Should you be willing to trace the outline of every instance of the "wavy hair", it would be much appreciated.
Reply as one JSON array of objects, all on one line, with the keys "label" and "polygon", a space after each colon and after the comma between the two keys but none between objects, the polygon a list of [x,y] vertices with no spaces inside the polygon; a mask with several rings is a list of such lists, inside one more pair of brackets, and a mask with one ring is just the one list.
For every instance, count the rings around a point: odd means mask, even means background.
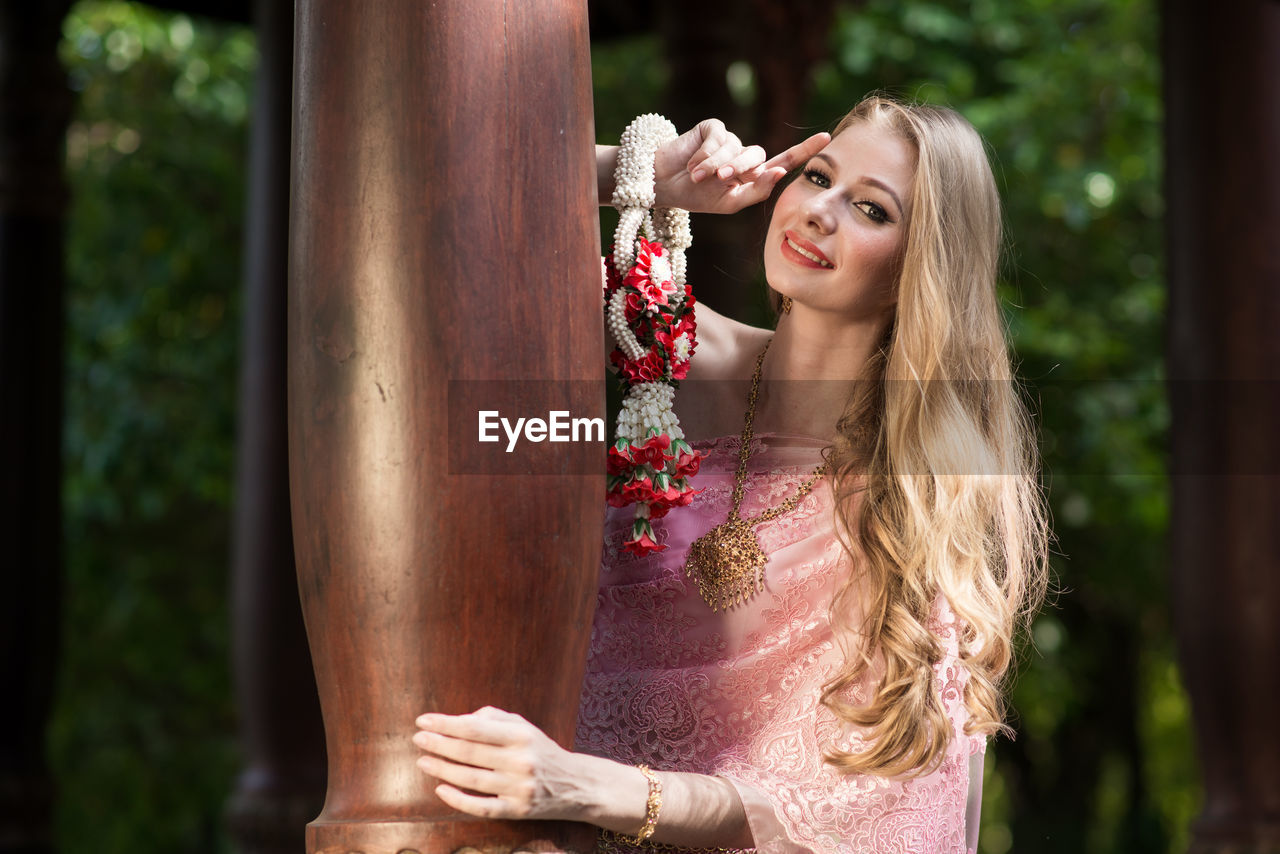
[{"label": "wavy hair", "polygon": [[[894,317],[873,359],[871,382],[861,384],[840,419],[836,444],[828,452],[836,499],[837,527],[856,568],[834,596],[831,621],[850,639],[842,672],[824,687],[822,704],[870,735],[865,751],[828,750],[827,761],[842,770],[891,776],[925,773],[941,763],[952,730],[932,675],[944,651],[928,625],[935,600],[944,595],[958,619],[960,659],[969,673],[963,699],[969,713],[968,734],[1006,732],[1003,684],[1013,656],[1013,637],[1039,606],[1046,588],[1049,526],[1039,475],[1035,433],[1014,377],[996,290],[1001,236],[1000,202],[983,142],[972,126],[952,109],[901,103],[876,94],[860,102],[837,126],[835,134],[864,121],[889,128],[914,147],[917,159]],[[867,703],[849,702],[849,691],[867,682],[874,686]]]}]

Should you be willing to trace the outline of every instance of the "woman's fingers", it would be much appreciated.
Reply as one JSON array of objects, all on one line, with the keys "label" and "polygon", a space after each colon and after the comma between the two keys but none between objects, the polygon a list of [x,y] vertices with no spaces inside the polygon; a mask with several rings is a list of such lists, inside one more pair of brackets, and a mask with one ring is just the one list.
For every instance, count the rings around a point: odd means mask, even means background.
[{"label": "woman's fingers", "polygon": [[[421,730],[412,737],[412,743],[429,754],[419,760],[421,765],[468,767],[511,777],[530,777],[533,772],[534,736],[540,732],[521,716],[486,707],[470,714],[456,716],[436,714],[421,715],[416,721]],[[456,779],[440,775],[444,778],[459,785],[492,791],[488,788],[469,785],[470,776]],[[470,771],[457,773],[470,775]]]},{"label": "woman's fingers", "polygon": [[504,747],[453,737],[425,730],[417,733],[412,739],[415,745],[423,750],[452,761],[468,765],[486,768],[496,768],[502,763]]},{"label": "woman's fingers", "polygon": [[686,168],[695,184],[720,168],[723,164],[723,158],[716,160],[716,155],[724,146],[727,138],[737,139],[728,132],[723,123],[717,119],[705,119],[688,132],[701,141],[687,162]]},{"label": "woman's fingers", "polygon": [[436,795],[447,805],[457,811],[482,818],[509,819],[528,818],[529,811],[526,803],[508,798],[469,794],[449,784],[440,784],[435,789]]},{"label": "woman's fingers", "polygon": [[487,768],[480,768],[449,761],[436,756],[424,755],[417,760],[417,764],[425,772],[447,784],[491,795],[499,795],[506,789],[508,781],[505,775]]},{"label": "woman's fingers", "polygon": [[[765,160],[765,150],[757,144],[744,148],[721,167],[718,173],[719,177],[726,179],[735,175],[743,176],[760,166]],[[725,174],[726,168],[731,169],[729,173]]]},{"label": "woman's fingers", "polygon": [[820,151],[831,141],[830,133],[820,132],[789,148],[764,163],[765,169],[776,168],[781,168],[784,174],[802,164]]},{"label": "woman's fingers", "polygon": [[736,135],[726,130],[719,120],[705,120],[698,127],[706,134],[703,142],[688,162],[687,169],[692,180],[696,183],[703,181],[712,175],[722,180],[728,180],[751,170],[763,163],[765,156],[764,149],[757,145],[745,146]]},{"label": "woman's fingers", "polygon": [[655,186],[659,205],[702,212],[731,213],[765,199],[783,175],[815,154],[830,141],[829,134],[816,134],[769,160],[763,148],[757,145],[747,146],[718,119],[706,119],[674,140],[659,146],[655,159]]},{"label": "woman's fingers", "polygon": [[831,134],[823,132],[815,134],[766,161],[764,149],[757,145],[743,146],[739,139],[716,120],[707,120],[718,126],[715,135],[707,138],[688,164],[692,178],[696,183],[714,172],[717,177],[725,181],[737,175],[746,182],[750,173],[761,166],[765,170],[780,168],[782,175],[805,162],[829,143]]},{"label": "woman's fingers", "polygon": [[743,146],[736,136],[715,121],[714,137],[709,136],[690,163],[690,176],[694,182],[705,181],[712,175],[721,182],[718,192],[723,196],[709,208],[723,212],[731,212],[760,202],[767,198],[780,179],[793,169],[803,164],[829,143],[830,135],[824,132],[813,135],[772,158],[766,160],[766,154],[759,145]]},{"label": "woman's fingers", "polygon": [[757,166],[752,169],[740,174],[737,183],[725,190],[725,210],[735,211],[763,201],[767,199],[780,179],[786,174],[786,170],[777,167],[767,169],[762,166]]},{"label": "woman's fingers", "polygon": [[756,168],[766,159],[764,149],[758,145],[744,146],[737,137],[729,133],[724,143],[711,152],[707,156],[691,174],[695,181],[703,179],[713,172],[720,180],[728,180]]},{"label": "woman's fingers", "polygon": [[527,722],[519,716],[490,707],[485,707],[472,713],[463,715],[423,714],[415,722],[420,729],[459,739],[494,745],[508,745],[521,738],[523,725],[527,726]]},{"label": "woman's fingers", "polygon": [[442,801],[458,811],[482,817],[503,818],[535,817],[536,812],[546,813],[547,801],[545,794],[539,800],[537,780],[539,771],[552,757],[546,752],[546,743],[564,752],[521,716],[490,707],[486,707],[466,715],[424,714],[415,721],[421,730],[413,736],[413,743],[427,753],[417,759],[419,769],[441,781],[435,791]]}]

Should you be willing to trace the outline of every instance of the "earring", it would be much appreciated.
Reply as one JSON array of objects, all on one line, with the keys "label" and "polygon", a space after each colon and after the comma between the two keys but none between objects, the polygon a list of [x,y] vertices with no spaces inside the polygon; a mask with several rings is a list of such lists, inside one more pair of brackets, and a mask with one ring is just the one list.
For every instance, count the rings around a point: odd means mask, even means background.
[{"label": "earring", "polygon": [[792,307],[792,298],[786,295],[783,295],[780,304],[781,312],[784,314],[790,314]]}]

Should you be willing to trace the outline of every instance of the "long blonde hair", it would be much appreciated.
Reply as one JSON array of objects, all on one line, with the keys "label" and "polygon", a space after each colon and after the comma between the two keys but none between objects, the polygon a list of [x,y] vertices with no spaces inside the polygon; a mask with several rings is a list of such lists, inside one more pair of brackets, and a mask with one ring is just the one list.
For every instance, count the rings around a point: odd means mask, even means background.
[{"label": "long blonde hair", "polygon": [[[952,730],[934,682],[933,669],[944,653],[928,624],[936,599],[944,595],[958,619],[960,659],[969,671],[964,700],[969,716],[968,733],[1005,731],[1002,683],[1011,663],[1014,633],[1035,610],[1044,596],[1049,535],[1034,433],[1014,379],[996,289],[1001,229],[999,198],[981,139],[969,123],[952,110],[871,96],[857,105],[837,126],[835,134],[861,121],[889,127],[916,149],[917,162],[895,314],[873,364],[875,380],[848,403],[830,457],[839,523],[856,570],[833,597],[832,622],[857,639],[839,675],[825,686],[822,702],[844,720],[866,729],[869,747],[857,752],[830,750],[826,760],[844,770],[892,776],[922,773],[940,764]],[[846,702],[847,689],[880,676],[866,704]]]}]

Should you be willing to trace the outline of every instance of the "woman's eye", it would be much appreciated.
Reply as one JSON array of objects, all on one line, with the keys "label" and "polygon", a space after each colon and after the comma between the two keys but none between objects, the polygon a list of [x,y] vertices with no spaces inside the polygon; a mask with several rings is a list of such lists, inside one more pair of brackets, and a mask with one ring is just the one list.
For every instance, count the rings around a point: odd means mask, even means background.
[{"label": "woman's eye", "polygon": [[885,223],[889,221],[888,215],[884,208],[874,202],[866,201],[856,202],[855,206],[861,210],[873,221],[877,223]]},{"label": "woman's eye", "polygon": [[810,167],[804,171],[803,175],[809,182],[821,188],[826,188],[830,186],[830,177],[820,170]]}]

